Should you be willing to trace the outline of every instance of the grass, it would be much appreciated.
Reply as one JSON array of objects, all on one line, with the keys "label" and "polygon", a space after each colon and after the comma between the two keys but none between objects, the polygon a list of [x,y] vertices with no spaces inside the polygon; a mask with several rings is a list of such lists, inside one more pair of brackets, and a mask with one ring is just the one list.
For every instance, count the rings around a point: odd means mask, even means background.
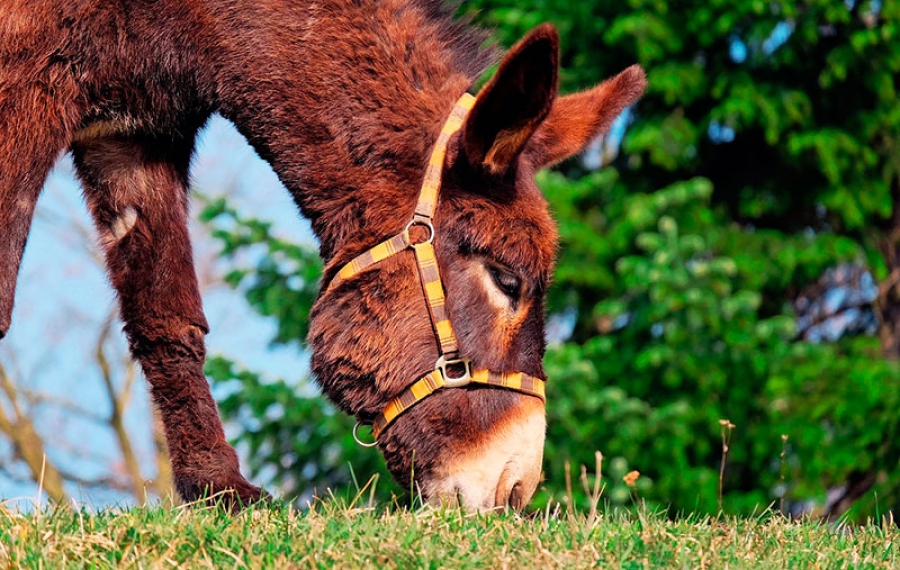
[{"label": "grass", "polygon": [[513,513],[479,514],[452,509],[382,507],[356,508],[343,500],[321,501],[306,511],[255,509],[233,517],[215,509],[150,507],[92,512],[67,506],[28,513],[0,506],[0,567],[15,568],[139,567],[144,568],[192,567],[241,568],[584,568],[591,567],[638,568],[900,568],[896,545],[900,531],[892,522],[851,528],[792,522],[775,515],[746,518],[712,518],[690,517],[673,521],[661,515],[618,513],[594,516],[542,513],[521,516]]}]

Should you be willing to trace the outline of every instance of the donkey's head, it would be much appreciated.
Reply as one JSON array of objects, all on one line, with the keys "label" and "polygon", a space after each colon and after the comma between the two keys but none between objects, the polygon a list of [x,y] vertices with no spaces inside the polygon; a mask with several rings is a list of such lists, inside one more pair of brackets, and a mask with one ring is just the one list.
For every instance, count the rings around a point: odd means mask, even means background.
[{"label": "donkey's head", "polygon": [[[461,99],[437,143],[429,170],[408,181],[410,202],[384,206],[384,216],[393,219],[392,233],[384,233],[385,242],[364,244],[362,255],[348,265],[332,264],[310,322],[314,370],[331,399],[365,423],[374,423],[377,441],[394,476],[406,486],[413,476],[417,490],[430,500],[458,500],[469,508],[524,507],[539,483],[545,428],[543,390],[544,302],[554,263],[557,234],[546,203],[534,182],[536,170],[576,153],[606,129],[623,108],[635,101],[645,89],[644,71],[635,66],[589,91],[557,98],[558,36],[551,26],[542,26],[533,31],[507,54],[494,77],[473,100]],[[434,181],[439,185],[439,198],[428,197]],[[413,215],[414,197],[422,189]]]}]

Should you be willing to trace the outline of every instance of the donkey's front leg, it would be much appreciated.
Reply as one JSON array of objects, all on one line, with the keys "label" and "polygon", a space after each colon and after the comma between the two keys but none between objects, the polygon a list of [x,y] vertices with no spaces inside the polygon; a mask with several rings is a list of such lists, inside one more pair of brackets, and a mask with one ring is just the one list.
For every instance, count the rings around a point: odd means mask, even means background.
[{"label": "donkey's front leg", "polygon": [[[0,340],[4,337],[10,327],[18,272],[39,193],[44,180],[56,153],[55,149],[50,151],[45,150],[39,151],[34,154],[23,153],[23,157],[15,157],[13,151],[16,141],[13,137],[5,138],[0,128]],[[26,162],[20,165],[17,161]]]},{"label": "donkey's front leg", "polygon": [[119,295],[121,312],[133,356],[140,362],[163,420],[177,491],[188,501],[204,498],[222,499],[235,508],[260,499],[260,490],[242,477],[234,449],[226,442],[215,402],[203,372],[205,353],[204,336],[208,328],[202,309],[187,228],[187,169],[193,139],[130,135],[98,138],[73,144],[74,159],[84,183],[87,200],[104,245],[110,277]]},{"label": "donkey's front leg", "polygon": [[[77,106],[64,96],[68,85],[60,84],[53,95],[47,88],[39,88],[37,79],[33,83],[20,80],[27,77],[22,69],[0,67],[0,340],[4,337],[10,327],[18,272],[38,197],[44,181],[56,158],[68,143],[70,130],[78,113]],[[42,78],[40,86],[51,82]],[[19,82],[11,81],[19,77]],[[0,62],[3,55],[0,49]]]}]

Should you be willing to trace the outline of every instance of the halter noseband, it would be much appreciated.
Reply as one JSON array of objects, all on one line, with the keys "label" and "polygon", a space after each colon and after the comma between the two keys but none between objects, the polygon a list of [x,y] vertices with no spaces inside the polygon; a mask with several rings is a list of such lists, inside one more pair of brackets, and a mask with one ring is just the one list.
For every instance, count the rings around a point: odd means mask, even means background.
[{"label": "halter noseband", "polygon": [[[446,310],[444,291],[432,242],[435,236],[433,217],[436,208],[448,142],[453,134],[459,131],[476,98],[466,92],[458,101],[444,125],[429,160],[414,215],[403,231],[361,254],[342,267],[328,286],[329,290],[394,254],[410,249],[414,251],[420,280],[440,355],[433,370],[416,381],[395,397],[373,421],[372,428],[375,442],[365,444],[356,437],[360,422],[354,427],[354,437],[359,444],[369,447],[376,445],[380,434],[401,414],[436,391],[443,388],[459,388],[473,383],[515,390],[545,400],[545,380],[520,372],[507,373],[490,371],[485,369],[473,371],[469,360],[460,355],[457,341]],[[413,242],[409,232],[415,225],[428,229],[427,240]]]}]

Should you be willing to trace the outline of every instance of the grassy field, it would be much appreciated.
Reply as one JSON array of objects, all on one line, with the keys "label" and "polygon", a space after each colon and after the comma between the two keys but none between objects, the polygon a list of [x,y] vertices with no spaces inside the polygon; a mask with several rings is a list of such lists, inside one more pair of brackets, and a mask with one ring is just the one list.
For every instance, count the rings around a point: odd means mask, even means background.
[{"label": "grassy field", "polygon": [[538,513],[522,516],[514,514],[473,514],[454,509],[353,508],[337,501],[319,503],[307,511],[257,509],[233,517],[211,508],[143,508],[90,512],[61,507],[41,512],[25,513],[0,506],[0,568],[140,567],[145,568],[195,567],[238,568],[588,568],[900,568],[896,544],[900,536],[897,526],[889,523],[850,528],[790,522],[773,515],[750,518],[699,518],[671,521],[660,515],[616,514],[596,516]]}]

